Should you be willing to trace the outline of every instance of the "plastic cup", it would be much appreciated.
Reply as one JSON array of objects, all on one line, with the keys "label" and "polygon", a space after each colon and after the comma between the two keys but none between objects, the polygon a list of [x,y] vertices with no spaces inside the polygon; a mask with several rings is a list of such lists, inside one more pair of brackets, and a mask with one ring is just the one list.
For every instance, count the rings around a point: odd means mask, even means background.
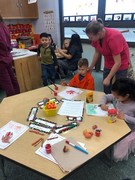
[{"label": "plastic cup", "polygon": [[102,133],[98,130],[95,131],[95,136],[99,137],[101,134]]},{"label": "plastic cup", "polygon": [[45,149],[47,154],[50,154],[51,152],[51,145],[50,144],[46,144]]}]

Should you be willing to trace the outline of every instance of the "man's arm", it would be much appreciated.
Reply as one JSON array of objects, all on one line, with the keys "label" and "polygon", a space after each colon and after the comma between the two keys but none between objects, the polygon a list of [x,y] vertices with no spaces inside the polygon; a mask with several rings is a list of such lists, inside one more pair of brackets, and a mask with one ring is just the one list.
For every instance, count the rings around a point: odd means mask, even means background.
[{"label": "man's arm", "polygon": [[94,53],[92,62],[89,68],[90,68],[91,72],[96,63],[99,59],[100,55],[101,55],[97,49],[96,48]]},{"label": "man's arm", "polygon": [[110,72],[106,78],[104,79],[103,84],[107,86],[111,83],[110,82],[111,79],[115,74],[118,70],[121,65],[121,58],[119,53],[118,55],[114,56],[113,55],[114,63],[113,67],[112,67]]}]

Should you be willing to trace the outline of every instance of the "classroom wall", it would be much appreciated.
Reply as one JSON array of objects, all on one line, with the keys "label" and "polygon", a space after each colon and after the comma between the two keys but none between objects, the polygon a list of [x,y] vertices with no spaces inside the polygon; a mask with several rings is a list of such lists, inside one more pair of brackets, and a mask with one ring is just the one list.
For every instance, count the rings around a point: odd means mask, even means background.
[{"label": "classroom wall", "polygon": [[38,0],[38,7],[39,15],[39,19],[37,20],[33,23],[35,32],[35,34],[41,34],[39,33],[44,32],[46,31],[45,26],[44,12],[47,11],[52,11],[54,12],[55,22],[55,31],[56,29],[55,36],[53,33],[52,36],[53,38],[55,43],[59,46],[60,46],[60,28],[59,15],[59,11],[58,0]]}]

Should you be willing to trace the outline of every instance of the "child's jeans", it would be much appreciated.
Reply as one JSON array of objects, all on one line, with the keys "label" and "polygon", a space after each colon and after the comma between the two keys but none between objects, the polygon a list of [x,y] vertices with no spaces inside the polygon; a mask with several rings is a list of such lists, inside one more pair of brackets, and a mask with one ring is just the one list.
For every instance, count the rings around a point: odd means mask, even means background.
[{"label": "child's jeans", "polygon": [[[43,85],[46,86],[47,86],[49,82],[49,84],[55,83],[55,73],[56,75],[55,70],[54,64],[50,64],[46,65],[45,64],[41,64],[42,74]],[[51,80],[50,81],[50,82],[47,81]]]}]

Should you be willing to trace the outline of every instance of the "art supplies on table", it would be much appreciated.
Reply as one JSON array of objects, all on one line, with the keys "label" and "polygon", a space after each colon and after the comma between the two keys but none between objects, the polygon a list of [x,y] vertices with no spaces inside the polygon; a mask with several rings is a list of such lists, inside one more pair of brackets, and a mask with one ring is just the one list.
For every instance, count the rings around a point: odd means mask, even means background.
[{"label": "art supplies on table", "polygon": [[63,98],[67,97],[65,98],[70,100],[74,98],[83,92],[83,91],[78,88],[70,87],[67,88],[63,91],[58,93],[58,95],[62,97]]},{"label": "art supplies on table", "polygon": [[56,125],[56,123],[50,121],[40,118],[36,118],[35,121],[31,121],[29,125],[29,128],[32,129],[37,130],[41,132],[47,133],[51,133],[53,129]]},{"label": "art supplies on table", "polygon": [[[53,157],[56,161],[61,169],[65,172],[70,172],[78,167],[82,164],[86,162],[86,161],[90,159],[90,154],[77,143],[74,139],[70,138],[69,138],[61,141],[52,145],[51,153]],[[68,151],[65,152],[63,148],[66,146],[68,146]],[[69,145],[66,143],[68,140],[69,144]]]},{"label": "art supplies on table", "polygon": [[61,141],[64,139],[65,139],[65,138],[57,134],[53,133],[51,133],[48,138],[43,144],[42,147],[41,146],[38,150],[37,149],[35,153],[43,157],[44,158],[45,158],[57,164],[57,163],[53,157],[52,154],[50,154],[46,153],[45,148],[46,144],[50,144],[52,147],[52,145]]},{"label": "art supplies on table", "polygon": [[24,133],[28,130],[28,126],[12,121],[9,121],[8,123],[1,128],[0,129],[0,149],[4,149],[8,147],[10,145],[16,140]]},{"label": "art supplies on table", "polygon": [[84,103],[84,101],[64,101],[61,106],[58,112],[59,115],[71,116],[76,117],[82,117],[83,113]]},{"label": "art supplies on table", "polygon": [[56,126],[54,130],[54,132],[59,134],[63,132],[67,131],[76,127],[80,125],[79,124],[78,122],[73,122],[71,123],[70,123],[66,125]]},{"label": "art supplies on table", "polygon": [[38,109],[37,107],[32,107],[28,116],[27,121],[35,121],[33,120],[37,117],[36,116]]},{"label": "art supplies on table", "polygon": [[[108,112],[101,109],[100,104],[92,104],[88,103],[87,105],[86,103],[86,113],[87,115],[100,116],[107,116],[108,114]],[[113,107],[113,104],[108,104],[109,109],[110,108]]]},{"label": "art supplies on table", "polygon": [[45,98],[41,101],[37,103],[37,104],[40,109],[44,109],[43,108],[47,101],[48,103],[49,100],[55,102],[57,104],[61,103],[60,102],[57,98],[54,97],[49,99],[47,98]]},{"label": "art supplies on table", "polygon": [[94,92],[92,91],[90,91],[86,93],[86,103],[90,103],[93,102],[93,96]]},{"label": "art supplies on table", "polygon": [[57,114],[58,109],[56,104],[55,101],[52,101],[48,100],[50,101],[46,102],[45,106],[44,104],[43,110],[45,114],[45,116],[56,116]]},{"label": "art supplies on table", "polygon": [[67,117],[67,121],[75,121],[79,122],[83,120],[83,117],[77,117],[67,116],[66,119]]},{"label": "art supplies on table", "polygon": [[33,146],[35,146],[35,148],[38,144],[43,142],[45,140],[43,138],[39,138],[39,139],[33,142],[32,145]]},{"label": "art supplies on table", "polygon": [[[59,162],[58,160],[58,163],[54,157],[53,158],[53,152],[55,147],[52,146],[54,145],[59,146],[59,142],[60,144],[60,146],[62,151],[60,154],[59,152],[59,148],[57,151],[60,155],[60,156],[62,155],[63,157],[63,152],[66,156],[66,152],[65,154],[63,151],[63,147],[65,146],[61,147],[61,142],[64,142],[64,145],[65,145],[69,146],[66,144],[66,140],[65,137],[58,135],[60,134],[51,133],[48,138],[43,144],[40,148],[35,151],[36,154],[51,161],[56,164],[60,163]],[[72,152],[74,152],[74,149],[76,154],[77,153],[77,156],[79,152],[81,153],[81,162],[83,163],[82,161],[84,161],[84,155],[88,157],[87,158],[91,155],[87,154],[86,154],[78,150],[73,148],[74,147],[69,147],[70,154],[69,154],[70,156],[68,164],[69,164],[69,161],[71,165],[72,161],[71,160],[72,156]],[[77,145],[85,151],[86,151],[85,145],[83,143],[79,142],[78,143],[73,141],[69,141],[76,144],[74,145]],[[48,143],[51,147],[51,153],[48,154],[46,151],[46,145],[48,145]],[[77,163],[79,163],[80,163],[80,160],[79,161],[77,160]],[[56,154],[56,153],[55,151],[54,154]],[[78,157],[80,156],[77,157],[78,160],[79,158]],[[64,157],[64,158],[65,159],[67,157]],[[67,161],[66,159],[65,164]],[[70,140],[70,138],[67,139]],[[73,160],[74,162],[74,157]],[[63,171],[63,166],[62,169]],[[83,160],[82,158],[83,156]],[[78,152],[77,152],[76,151],[78,151]],[[73,154],[74,156],[74,153]],[[61,158],[60,159],[61,161]],[[60,164],[59,165],[60,167]],[[65,172],[65,169],[64,170]]]},{"label": "art supplies on table", "polygon": [[57,92],[52,88],[48,85],[47,87],[51,90],[51,92],[55,93],[54,94],[54,96],[57,96]]}]

